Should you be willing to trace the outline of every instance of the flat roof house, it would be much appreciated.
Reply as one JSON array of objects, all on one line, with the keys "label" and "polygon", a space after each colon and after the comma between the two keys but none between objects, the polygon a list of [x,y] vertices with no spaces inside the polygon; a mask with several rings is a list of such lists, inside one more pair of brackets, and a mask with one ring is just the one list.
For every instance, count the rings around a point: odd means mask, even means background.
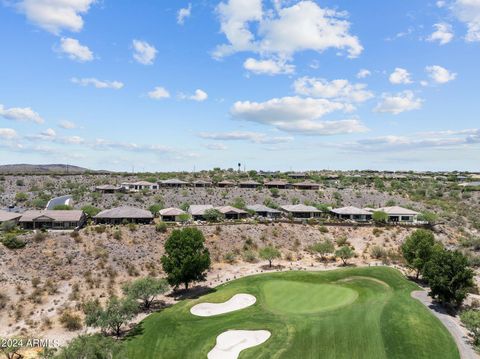
[{"label": "flat roof house", "polygon": [[166,187],[172,188],[176,188],[185,187],[189,185],[189,183],[185,181],[179,179],[173,178],[175,179],[168,179],[160,182],[161,186]]},{"label": "flat roof house", "polygon": [[123,207],[119,207],[102,211],[95,216],[93,218],[96,224],[109,224],[116,225],[121,224],[126,222],[130,223],[145,224],[150,224],[153,220],[153,215],[150,211],[138,208],[125,206]]},{"label": "flat roof house", "polygon": [[353,206],[344,207],[333,209],[332,208],[331,213],[337,218],[347,220],[352,220],[360,222],[370,221],[372,217],[372,212],[365,209],[358,208]]},{"label": "flat roof house", "polygon": [[83,211],[79,210],[29,210],[24,213],[19,220],[20,225],[25,229],[44,229],[65,230],[74,229],[82,227],[86,220],[86,216]]},{"label": "flat roof house", "polygon": [[205,211],[215,208],[211,205],[190,205],[188,211],[194,220],[202,220],[206,219],[204,217]]},{"label": "flat roof house", "polygon": [[252,180],[247,180],[239,183],[239,187],[241,188],[245,188],[254,189],[260,187],[262,184],[256,181]]},{"label": "flat roof house", "polygon": [[133,191],[148,190],[157,190],[159,189],[159,185],[157,183],[153,183],[145,181],[139,181],[137,182],[132,183],[128,183],[126,182],[121,184],[122,187],[129,190]]},{"label": "flat roof house", "polygon": [[0,210],[0,224],[4,222],[8,222],[10,221],[14,222],[18,222],[22,215],[21,213],[10,212],[2,210]]},{"label": "flat roof house", "polygon": [[220,207],[216,207],[217,210],[225,216],[225,219],[233,219],[235,220],[247,218],[248,214],[246,211],[230,206],[222,206]]},{"label": "flat roof house", "polygon": [[281,206],[281,210],[290,215],[294,218],[305,219],[310,218],[319,217],[321,213],[321,211],[316,208],[312,206],[307,206],[302,204],[298,204],[296,205],[287,205]]},{"label": "flat roof house", "polygon": [[116,192],[120,192],[125,190],[125,188],[121,186],[111,185],[107,184],[105,185],[100,185],[95,187],[95,192],[98,192],[106,194],[112,194]]},{"label": "flat roof house", "polygon": [[307,176],[307,174],[302,172],[297,172],[299,173],[292,173],[288,174],[289,177],[293,179],[305,179]]},{"label": "flat roof house", "polygon": [[254,211],[256,216],[261,217],[275,219],[280,217],[281,215],[281,211],[266,206],[261,204],[257,204],[255,205],[251,205],[247,206],[247,210]]},{"label": "flat roof house", "polygon": [[409,209],[397,206],[393,206],[391,207],[385,207],[376,209],[376,211],[381,211],[386,212],[389,218],[389,222],[396,223],[403,223],[407,222],[412,223],[417,221],[418,216],[420,213]]},{"label": "flat roof house", "polygon": [[165,208],[167,209],[162,209],[159,213],[161,220],[165,222],[179,222],[180,220],[179,221],[180,216],[186,214],[186,212],[178,208]]},{"label": "flat roof house", "polygon": [[263,185],[267,188],[272,188],[283,189],[287,189],[290,185],[288,182],[280,180],[275,180],[266,183]]},{"label": "flat roof house", "polygon": [[300,190],[319,190],[320,186],[319,184],[311,182],[305,181],[303,182],[295,183],[294,182],[293,187]]}]

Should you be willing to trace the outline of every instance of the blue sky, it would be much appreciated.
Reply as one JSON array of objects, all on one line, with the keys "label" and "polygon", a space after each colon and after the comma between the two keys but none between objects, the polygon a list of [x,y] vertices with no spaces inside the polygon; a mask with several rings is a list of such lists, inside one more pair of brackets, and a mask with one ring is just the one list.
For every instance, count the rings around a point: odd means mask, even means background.
[{"label": "blue sky", "polygon": [[407,0],[334,1],[262,0],[184,1],[4,0],[0,2],[0,163],[70,163],[96,169],[153,171],[205,169],[216,167],[235,167],[239,161],[249,169],[307,170],[312,169],[347,169],[478,170],[480,154],[480,103],[478,97],[480,46],[480,0],[419,1]]}]

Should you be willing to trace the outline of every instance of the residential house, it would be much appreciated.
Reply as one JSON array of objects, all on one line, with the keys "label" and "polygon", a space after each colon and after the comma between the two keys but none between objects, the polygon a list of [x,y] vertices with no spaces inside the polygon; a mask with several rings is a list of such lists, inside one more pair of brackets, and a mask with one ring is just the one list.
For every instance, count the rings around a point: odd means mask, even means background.
[{"label": "residential house", "polygon": [[307,178],[307,174],[302,172],[298,172],[300,173],[292,173],[288,174],[288,178],[289,177],[293,179],[305,179]]},{"label": "residential house", "polygon": [[86,216],[83,211],[79,210],[30,210],[23,213],[19,220],[19,224],[25,229],[32,229],[30,230],[41,229],[65,230],[76,229],[82,227],[86,220]]},{"label": "residential house", "polygon": [[107,224],[116,225],[126,223],[148,224],[152,222],[154,217],[150,211],[138,208],[125,206],[123,207],[119,207],[102,211],[95,216],[93,218],[96,224]]},{"label": "residential house", "polygon": [[231,181],[227,180],[223,180],[223,181],[217,183],[217,186],[221,188],[232,187],[236,186],[235,185],[235,183]]},{"label": "residential house", "polygon": [[251,205],[247,206],[247,210],[255,212],[255,216],[273,219],[278,219],[281,215],[281,211],[266,206],[261,204],[257,204],[255,205]]},{"label": "residential house", "polygon": [[268,188],[286,189],[290,187],[290,185],[288,182],[280,180],[274,180],[264,184],[265,187]]},{"label": "residential house", "polygon": [[192,183],[193,187],[199,187],[201,188],[206,187],[210,187],[212,186],[212,182],[203,180],[197,180],[193,182]]},{"label": "residential house", "polygon": [[188,186],[190,184],[187,182],[179,179],[173,178],[175,179],[171,179],[165,180],[160,182],[161,186],[165,187],[174,188],[179,188]]},{"label": "residential house", "polygon": [[235,220],[247,218],[248,214],[246,211],[230,206],[222,206],[220,207],[216,207],[217,210],[224,215],[225,219],[233,219]]},{"label": "residential house", "polygon": [[368,221],[372,219],[372,212],[366,209],[363,209],[352,206],[333,209],[332,208],[331,212],[335,218],[346,220],[351,220],[355,221],[362,222]]},{"label": "residential house", "polygon": [[112,194],[117,192],[121,192],[125,191],[125,188],[121,186],[111,185],[105,184],[107,185],[100,185],[95,187],[95,191],[98,192],[106,194]]},{"label": "residential house", "polygon": [[188,211],[194,220],[205,220],[204,215],[207,210],[210,210],[215,208],[211,205],[190,205]]},{"label": "residential house", "polygon": [[298,205],[285,205],[280,208],[283,211],[288,215],[298,219],[305,219],[318,217],[321,215],[321,211],[314,207],[301,204],[296,204]]},{"label": "residential house", "polygon": [[242,188],[255,189],[261,186],[262,184],[256,181],[252,180],[247,180],[239,183],[239,187]]},{"label": "residential house", "polygon": [[159,214],[162,221],[167,222],[179,222],[180,220],[180,216],[184,215],[187,213],[186,212],[178,208],[168,208],[160,210]]},{"label": "residential house", "polygon": [[385,207],[376,209],[375,211],[381,211],[387,213],[389,218],[389,222],[394,223],[413,223],[417,221],[418,216],[420,213],[412,210],[397,206],[393,206],[391,207]]},{"label": "residential house", "polygon": [[302,182],[295,183],[294,182],[293,187],[300,190],[319,190],[320,186],[319,184],[306,181]]},{"label": "residential house", "polygon": [[128,183],[126,182],[121,184],[122,187],[126,189],[131,191],[152,190],[158,190],[160,186],[156,183],[149,182],[145,181],[139,181],[137,182],[132,183]]}]

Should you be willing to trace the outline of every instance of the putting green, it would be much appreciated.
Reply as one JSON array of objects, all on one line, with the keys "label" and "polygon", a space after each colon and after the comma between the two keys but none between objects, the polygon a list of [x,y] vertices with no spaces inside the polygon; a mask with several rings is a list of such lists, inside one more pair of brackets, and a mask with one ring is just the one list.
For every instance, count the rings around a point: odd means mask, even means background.
[{"label": "putting green", "polygon": [[273,280],[263,283],[262,288],[266,307],[275,312],[294,314],[305,314],[331,310],[350,304],[357,299],[358,293],[354,290],[339,285],[323,284],[312,284],[282,280]]},{"label": "putting green", "polygon": [[[459,359],[458,349],[449,333],[439,320],[422,304],[409,295],[414,290],[418,290],[418,286],[408,281],[397,270],[381,267],[365,268],[347,268],[339,270],[319,272],[306,272],[300,271],[278,272],[247,277],[229,282],[218,287],[211,293],[196,299],[182,301],[175,305],[153,314],[140,323],[124,341],[128,359],[207,358],[207,354],[215,347],[217,337],[228,330],[269,331],[272,335],[264,344],[246,349],[240,353],[239,359],[314,359],[318,358],[337,359],[432,359]],[[256,303],[248,308],[211,317],[199,317],[191,314],[190,310],[194,305],[207,302],[222,303],[240,293],[250,294],[256,297]]]}]

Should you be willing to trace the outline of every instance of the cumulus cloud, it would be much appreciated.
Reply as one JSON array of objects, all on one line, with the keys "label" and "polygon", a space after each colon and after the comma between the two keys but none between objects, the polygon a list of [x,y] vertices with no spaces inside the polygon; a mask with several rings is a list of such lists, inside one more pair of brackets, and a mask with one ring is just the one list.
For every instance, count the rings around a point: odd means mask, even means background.
[{"label": "cumulus cloud", "polygon": [[185,21],[185,19],[189,18],[191,15],[191,11],[192,7],[190,2],[186,8],[182,8],[178,11],[177,16],[177,22],[179,25],[183,25]]},{"label": "cumulus cloud", "polygon": [[201,89],[197,89],[193,95],[186,95],[182,93],[179,94],[180,99],[187,99],[199,102],[202,102],[208,99],[208,94],[204,91]]},{"label": "cumulus cloud", "polygon": [[375,112],[384,113],[390,113],[396,115],[408,111],[417,110],[421,108],[423,103],[422,99],[416,97],[412,91],[407,90],[396,94],[383,94],[382,99],[377,105],[374,110]]},{"label": "cumulus cloud", "polygon": [[209,144],[205,144],[204,147],[210,150],[219,151],[224,151],[228,149],[228,148],[225,144],[221,143],[211,143]]},{"label": "cumulus cloud", "polygon": [[252,58],[248,58],[243,65],[245,69],[257,75],[262,74],[271,75],[286,74],[290,74],[295,72],[295,66],[286,62],[285,60],[281,60],[269,59],[259,60]]},{"label": "cumulus cloud", "polygon": [[10,120],[18,121],[22,122],[23,121],[30,121],[35,123],[40,124],[44,122],[44,120],[39,114],[28,107],[22,108],[16,107],[10,108],[6,108],[0,104],[0,117]]},{"label": "cumulus cloud", "polygon": [[468,42],[480,42],[480,0],[455,0],[452,6],[453,12],[459,20],[467,25],[467,33],[464,39]]},{"label": "cumulus cloud", "polygon": [[444,45],[448,43],[453,39],[454,35],[453,30],[451,25],[447,23],[437,23],[432,26],[436,29],[435,30],[427,39],[427,41],[433,42],[437,42],[441,45]]},{"label": "cumulus cloud", "polygon": [[350,22],[345,19],[347,13],[321,7],[313,1],[307,0],[299,1],[291,6],[282,7],[282,2],[278,1],[274,9],[264,11],[261,0],[230,0],[219,4],[217,8],[221,24],[221,29],[229,43],[218,46],[213,53],[214,57],[221,58],[242,51],[251,51],[267,55],[274,55],[281,58],[289,58],[299,51],[310,50],[321,52],[331,48],[347,51],[349,57],[356,57],[364,50],[357,37],[350,34]]},{"label": "cumulus cloud", "polygon": [[80,62],[85,62],[92,61],[94,58],[93,52],[86,46],[82,45],[77,39],[61,37],[60,47],[59,47],[58,51],[67,55],[71,59]]},{"label": "cumulus cloud", "polygon": [[363,79],[370,76],[371,74],[371,72],[367,69],[362,69],[357,73],[356,77],[360,79]]},{"label": "cumulus cloud", "polygon": [[71,83],[77,84],[81,86],[87,86],[91,85],[95,87],[96,88],[103,89],[105,88],[110,89],[120,89],[124,87],[124,85],[122,82],[116,81],[99,80],[95,78],[75,78],[75,77],[71,79]]},{"label": "cumulus cloud", "polygon": [[364,84],[351,84],[348,80],[342,79],[331,80],[330,82],[324,79],[318,78],[303,77],[298,79],[294,83],[294,89],[296,93],[301,95],[322,98],[327,98],[360,103],[368,100],[373,97],[373,93],[367,90],[367,86]]},{"label": "cumulus cloud", "polygon": [[405,69],[397,67],[390,75],[389,77],[389,81],[393,84],[411,84],[412,82],[410,73]]},{"label": "cumulus cloud", "polygon": [[206,139],[224,141],[247,141],[252,143],[261,144],[275,144],[291,142],[293,139],[293,137],[289,137],[276,136],[270,137],[265,134],[256,132],[242,131],[234,131],[230,132],[212,132],[203,132],[199,134],[199,137]]},{"label": "cumulus cloud", "polygon": [[439,84],[443,84],[452,81],[456,78],[457,74],[451,72],[445,68],[441,66],[435,65],[431,66],[426,66],[426,70],[429,76],[435,83]]},{"label": "cumulus cloud", "polygon": [[154,46],[150,44],[145,41],[137,40],[133,40],[132,44],[134,51],[133,56],[136,61],[141,64],[146,65],[152,65],[156,57],[158,51]]},{"label": "cumulus cloud", "polygon": [[75,129],[77,126],[74,122],[66,120],[62,121],[58,124],[59,126],[60,127],[64,129]]},{"label": "cumulus cloud", "polygon": [[13,139],[17,137],[17,134],[15,130],[10,128],[0,128],[0,138],[2,139],[9,140]]},{"label": "cumulus cloud", "polygon": [[231,110],[231,114],[235,118],[247,121],[270,125],[280,130],[307,135],[328,135],[363,132],[368,129],[357,119],[351,119],[335,121],[319,121],[324,116],[335,111],[350,112],[355,109],[352,105],[344,103],[331,101],[326,99],[306,98],[295,96],[291,97],[276,98],[263,102],[238,101],[234,104]]},{"label": "cumulus cloud", "polygon": [[152,99],[158,100],[168,98],[170,98],[170,94],[168,90],[167,90],[163,87],[157,86],[159,87],[155,87],[152,91],[148,92],[148,97],[150,97]]},{"label": "cumulus cloud", "polygon": [[40,27],[54,34],[58,34],[63,30],[67,30],[77,32],[83,29],[84,22],[82,16],[86,14],[92,5],[97,0],[23,0],[15,4],[18,10],[25,14],[28,20]]}]

